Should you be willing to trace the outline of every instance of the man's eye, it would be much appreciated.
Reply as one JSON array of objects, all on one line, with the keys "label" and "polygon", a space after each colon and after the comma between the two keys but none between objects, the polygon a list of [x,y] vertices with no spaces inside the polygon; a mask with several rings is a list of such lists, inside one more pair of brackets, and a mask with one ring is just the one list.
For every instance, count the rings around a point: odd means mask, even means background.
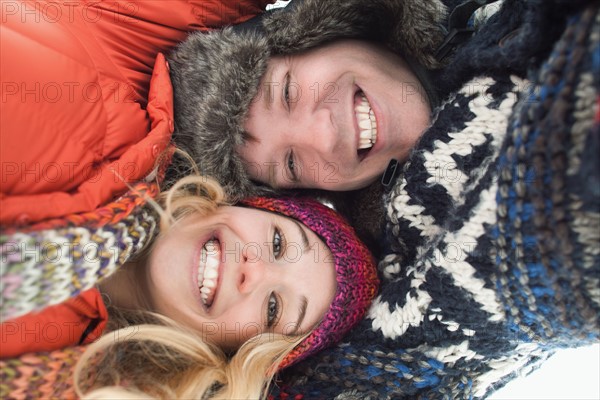
[{"label": "man's eye", "polygon": [[273,254],[275,258],[276,259],[278,259],[282,256],[283,252],[283,238],[281,233],[279,229],[277,228],[274,229],[272,245],[273,249]]},{"label": "man's eye", "polygon": [[269,297],[268,301],[267,310],[267,326],[270,328],[274,326],[278,319],[279,309],[279,301],[277,297],[273,291]]},{"label": "man's eye", "polygon": [[290,86],[290,75],[288,74],[287,73],[285,78],[284,93],[284,100],[288,108],[289,108],[290,100],[290,92],[289,94]]}]

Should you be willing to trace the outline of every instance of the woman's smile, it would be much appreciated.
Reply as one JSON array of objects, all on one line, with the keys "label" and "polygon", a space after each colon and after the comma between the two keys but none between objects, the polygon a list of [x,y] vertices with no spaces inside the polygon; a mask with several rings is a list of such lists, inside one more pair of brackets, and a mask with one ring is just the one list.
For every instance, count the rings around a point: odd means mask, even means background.
[{"label": "woman's smile", "polygon": [[203,305],[209,310],[213,303],[217,293],[218,292],[220,273],[222,267],[221,260],[221,256],[220,243],[216,238],[211,239],[202,246],[200,257],[198,264],[197,285]]},{"label": "woman's smile", "polygon": [[[251,337],[266,331],[282,333],[296,329],[307,332],[318,322],[331,303],[337,284],[330,250],[311,230],[294,220],[275,214],[249,208],[224,206],[205,218],[195,215],[186,217],[157,239],[146,268],[146,291],[154,310],[201,332],[209,340],[226,348],[235,348]],[[188,273],[180,274],[184,265]]]}]

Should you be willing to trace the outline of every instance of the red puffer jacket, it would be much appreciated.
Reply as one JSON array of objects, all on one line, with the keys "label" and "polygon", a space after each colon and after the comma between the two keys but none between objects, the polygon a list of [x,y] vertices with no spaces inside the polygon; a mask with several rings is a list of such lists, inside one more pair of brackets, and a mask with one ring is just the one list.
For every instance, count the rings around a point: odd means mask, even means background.
[{"label": "red puffer jacket", "polygon": [[1,172],[0,195],[0,224],[5,227],[23,225],[46,219],[94,210],[127,190],[127,183],[142,180],[152,173],[157,158],[167,147],[173,129],[172,92],[166,63],[160,52],[167,53],[192,30],[204,30],[228,24],[240,23],[263,11],[269,0],[238,0],[227,2],[215,0],[112,0],[104,1],[68,0],[1,0],[1,47],[0,155]]},{"label": "red puffer jacket", "polygon": [[50,351],[64,348],[70,346],[74,346],[91,343],[100,337],[106,327],[108,318],[108,313],[99,290],[94,288],[84,292],[62,303],[45,308],[43,312],[32,312],[15,319],[0,323],[0,359],[15,357],[31,352]]}]

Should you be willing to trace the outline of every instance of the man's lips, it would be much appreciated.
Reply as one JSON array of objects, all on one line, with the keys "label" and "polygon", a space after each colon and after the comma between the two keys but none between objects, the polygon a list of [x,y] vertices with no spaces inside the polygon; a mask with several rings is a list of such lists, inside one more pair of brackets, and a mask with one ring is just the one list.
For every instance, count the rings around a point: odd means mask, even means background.
[{"label": "man's lips", "polygon": [[354,97],[354,120],[358,138],[357,151],[358,156],[361,161],[366,157],[368,153],[373,147],[377,141],[377,122],[372,108],[368,100],[362,91],[363,90],[358,90]]}]

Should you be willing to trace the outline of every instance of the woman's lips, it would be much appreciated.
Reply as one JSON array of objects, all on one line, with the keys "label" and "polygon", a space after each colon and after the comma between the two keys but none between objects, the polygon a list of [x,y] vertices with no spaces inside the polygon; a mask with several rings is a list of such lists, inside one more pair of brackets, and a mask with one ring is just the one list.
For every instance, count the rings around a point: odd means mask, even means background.
[{"label": "woman's lips", "polygon": [[198,273],[197,282],[201,300],[203,304],[206,308],[210,308],[212,305],[219,287],[219,280],[221,260],[221,249],[220,242],[214,238],[207,241],[202,248],[200,258],[198,265]]}]

